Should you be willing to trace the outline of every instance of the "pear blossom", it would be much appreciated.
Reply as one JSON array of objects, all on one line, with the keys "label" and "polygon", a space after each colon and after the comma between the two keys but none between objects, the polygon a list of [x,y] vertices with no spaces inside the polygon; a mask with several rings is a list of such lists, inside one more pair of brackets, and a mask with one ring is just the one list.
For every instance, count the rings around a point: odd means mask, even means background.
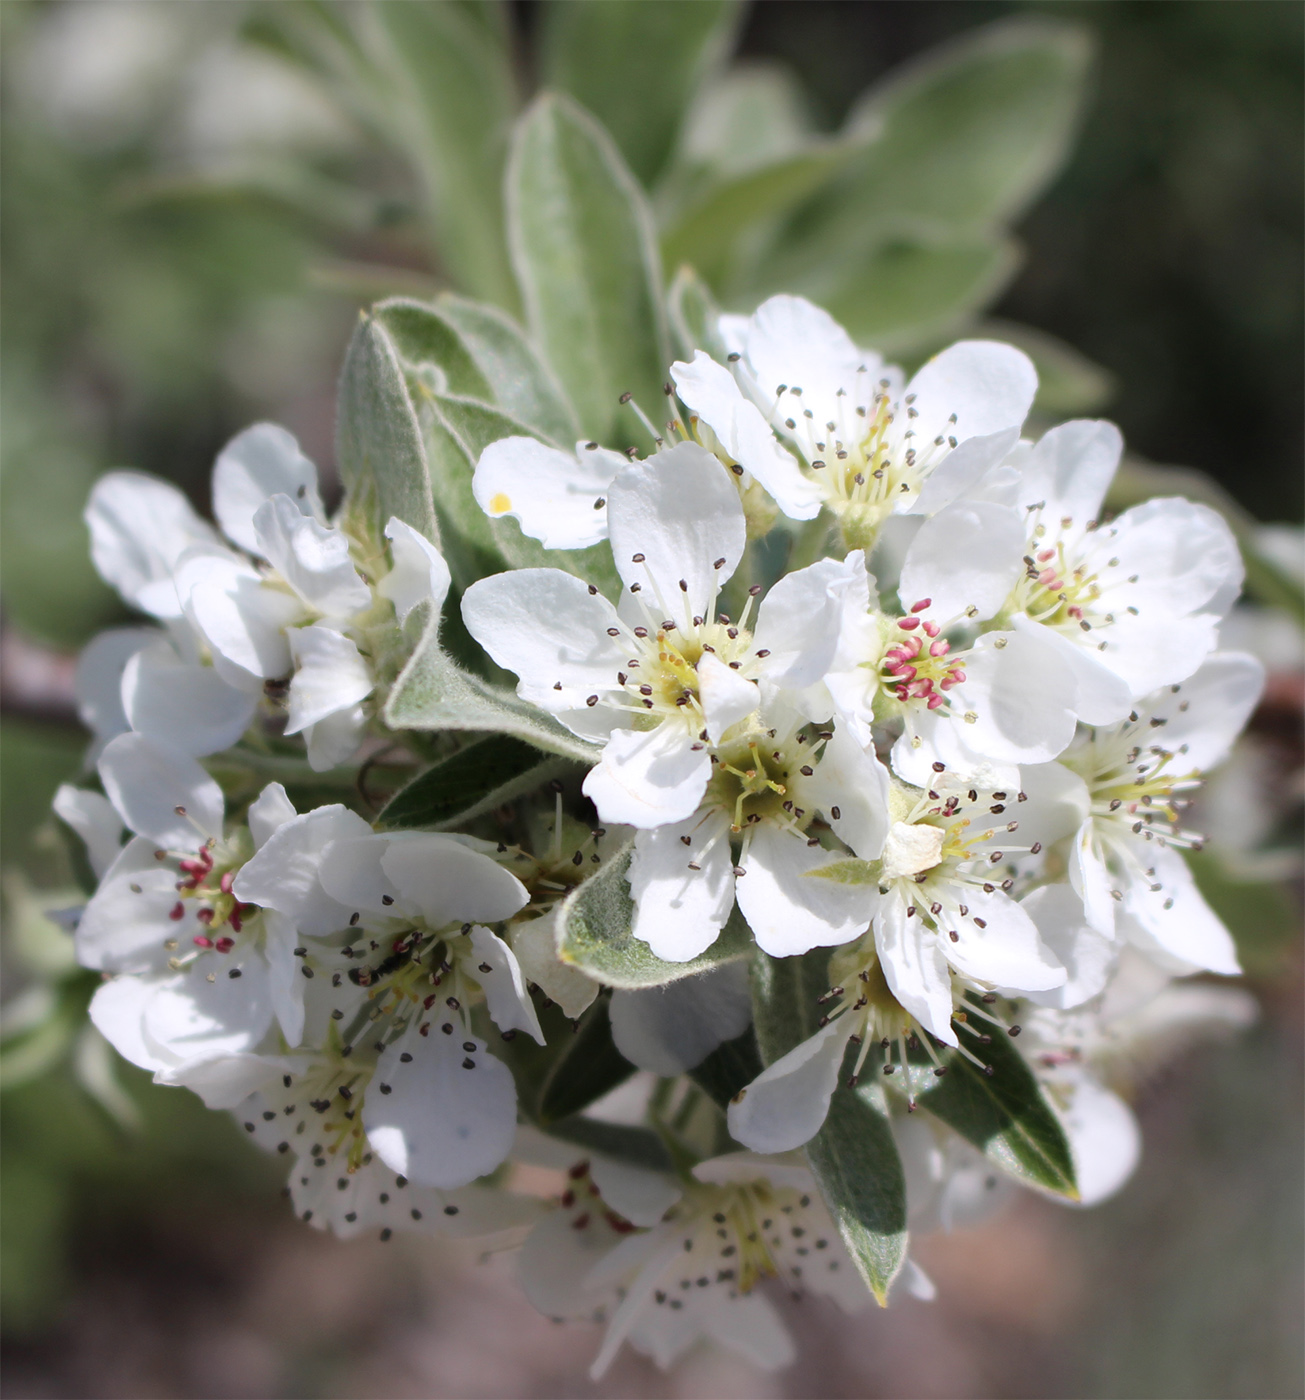
[{"label": "pear blossom", "polygon": [[472,482],[476,500],[490,518],[514,517],[524,533],[551,549],[580,549],[600,543],[608,537],[607,497],[616,474],[626,465],[629,458],[591,441],[578,443],[573,456],[529,437],[513,436],[491,443],[479,457]]},{"label": "pear blossom", "polygon": [[1262,664],[1246,653],[1213,654],[1189,680],[1169,686],[1138,703],[1123,723],[1086,732],[1060,761],[1082,780],[1084,817],[1073,843],[1070,878],[1082,900],[1086,922],[1106,937],[1128,939],[1175,973],[1203,969],[1234,975],[1240,970],[1230,935],[1203,898],[1177,848],[1199,844],[1201,837],[1183,827],[1181,814],[1203,772],[1223,761],[1258,700],[1265,680]]},{"label": "pear blossom", "polygon": [[608,512],[613,554],[625,588],[618,608],[576,577],[552,569],[521,569],[477,581],[463,595],[463,617],[471,633],[497,663],[517,673],[518,695],[559,718],[575,733],[603,744],[602,756],[583,785],[604,820],[648,828],[684,820],[697,808],[712,771],[709,749],[758,707],[763,678],[807,685],[819,677],[832,642],[822,614],[833,605],[821,583],[814,589],[814,613],[786,607],[786,600],[807,597],[807,581],[798,573],[783,581],[761,607],[755,633],[748,626],[756,588],[737,622],[716,612],[718,589],[732,576],[746,542],[743,512],[733,488],[703,449],[686,442],[648,460],[629,463],[611,483]]},{"label": "pear blossom", "polygon": [[[202,755],[231,745],[248,726],[264,694],[286,701],[286,734],[304,733],[310,766],[322,771],[345,761],[355,750],[368,718],[363,704],[379,683],[375,666],[396,612],[400,624],[419,600],[441,605],[449,584],[448,570],[435,548],[406,523],[392,518],[384,530],[394,562],[366,561],[382,575],[374,590],[355,565],[350,537],[327,523],[318,492],[316,469],[284,428],[264,422],[241,432],[219,455],[213,474],[214,511],[232,548],[198,517],[177,488],[136,473],[112,473],[98,482],[86,511],[97,567],[128,601],[165,621],[171,637],[132,650],[130,637],[96,643],[83,669],[84,707],[98,736],[129,727]],[[121,691],[121,714],[112,699],[115,683]]]},{"label": "pear blossom", "polygon": [[[698,350],[691,363],[676,362],[671,372],[681,399],[772,495],[784,513],[795,519],[813,519],[823,506],[833,512],[850,547],[869,547],[888,515],[916,511],[927,482],[963,446],[968,460],[958,478],[969,480],[996,466],[1013,446],[1036,391],[1036,373],[1026,356],[1008,345],[982,341],[961,342],[935,356],[909,380],[872,351],[859,350],[829,314],[799,297],[775,296],[749,317],[723,316],[719,326],[733,374]],[[777,451],[768,424],[797,454]]]},{"label": "pear blossom", "polygon": [[[307,942],[299,951],[304,975],[329,977],[340,1001],[331,1012],[349,1048],[350,1105],[376,1154],[391,1169],[425,1186],[462,1186],[497,1167],[511,1148],[516,1123],[516,1095],[511,1073],[472,1029],[470,1010],[481,1001],[503,1035],[523,1030],[542,1043],[543,1036],[512,948],[483,923],[505,921],[528,901],[528,892],[505,868],[456,837],[414,832],[375,834],[355,815],[350,823],[310,812],[284,825],[239,875],[237,894],[279,910]],[[331,1096],[322,1088],[313,1097],[327,1103]]]},{"label": "pear blossom", "polygon": [[[135,833],[103,872],[99,887],[78,920],[75,938],[79,962],[113,976],[92,999],[91,1020],[125,1057],[154,1072],[161,1083],[185,1082],[197,1062],[211,1062],[258,1051],[275,1021],[287,1045],[297,1044],[303,1028],[302,982],[294,973],[294,929],[276,913],[241,900],[231,889],[236,872],[294,812],[280,784],[269,784],[249,809],[247,824],[225,831],[222,792],[191,757],[138,734],[123,734],[106,745],[97,766],[118,824]],[[106,831],[112,821],[90,794],[63,793],[60,805],[70,821],[80,812],[100,818]]]}]

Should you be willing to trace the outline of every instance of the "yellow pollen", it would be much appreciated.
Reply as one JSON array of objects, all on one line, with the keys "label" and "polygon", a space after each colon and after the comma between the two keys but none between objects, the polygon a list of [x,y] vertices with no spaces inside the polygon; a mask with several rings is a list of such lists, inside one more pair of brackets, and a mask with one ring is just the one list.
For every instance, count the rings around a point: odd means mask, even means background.
[{"label": "yellow pollen", "polygon": [[501,515],[511,510],[512,506],[511,498],[507,494],[500,492],[492,496],[490,502],[490,510],[492,514]]}]

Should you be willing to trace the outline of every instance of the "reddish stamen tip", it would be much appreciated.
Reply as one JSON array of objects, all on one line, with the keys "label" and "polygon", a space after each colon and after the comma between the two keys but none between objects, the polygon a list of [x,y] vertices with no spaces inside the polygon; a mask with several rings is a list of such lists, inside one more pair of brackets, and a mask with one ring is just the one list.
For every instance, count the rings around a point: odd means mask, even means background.
[{"label": "reddish stamen tip", "polygon": [[909,616],[899,620],[897,624],[899,628],[905,631],[911,631],[920,625],[920,619],[916,616]]},{"label": "reddish stamen tip", "polygon": [[927,597],[913,604],[909,611],[912,613],[918,613],[931,605],[932,599]]},{"label": "reddish stamen tip", "polygon": [[175,921],[180,921],[184,916],[185,910],[182,902],[178,901],[169,913],[170,920]]},{"label": "reddish stamen tip", "polygon": [[216,950],[220,953],[229,953],[234,946],[234,939],[224,936],[217,939],[215,944]]},{"label": "reddish stamen tip", "polygon": [[197,946],[203,948],[213,948],[213,941],[206,935],[195,935],[192,942]]}]

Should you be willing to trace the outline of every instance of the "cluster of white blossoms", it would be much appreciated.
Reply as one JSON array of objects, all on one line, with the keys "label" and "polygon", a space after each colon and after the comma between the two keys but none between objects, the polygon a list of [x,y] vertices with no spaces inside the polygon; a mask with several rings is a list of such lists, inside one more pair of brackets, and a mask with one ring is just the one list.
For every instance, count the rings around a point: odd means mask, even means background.
[{"label": "cluster of white blossoms", "polygon": [[[581,441],[573,452],[524,434],[491,442],[465,485],[490,521],[507,516],[560,562],[453,582],[437,543],[397,517],[368,526],[348,498],[333,521],[324,511],[314,468],[285,429],[259,424],[229,443],[214,468],[214,531],[173,486],[130,472],[103,478],[86,511],[97,569],[155,625],[106,631],[83,654],[78,687],[99,787],[61,788],[55,810],[83,837],[98,884],[75,929],[79,960],[104,974],[90,1016],[123,1057],[233,1115],[260,1145],[286,1156],[295,1211],[319,1229],[461,1234],[519,1247],[523,1287],[548,1316],[607,1319],[599,1371],[626,1340],[666,1365],[705,1335],[775,1367],[794,1352],[761,1282],[828,1294],[846,1309],[933,1287],[906,1253],[907,1234],[979,1219],[1014,1181],[1089,1204],[1121,1186],[1140,1150],[1125,1090],[1150,1051],[1202,1027],[1245,1023],[1247,995],[1186,978],[1239,972],[1233,940],[1199,893],[1182,852],[1200,841],[1183,816],[1203,775],[1225,758],[1259,698],[1263,670],[1251,656],[1219,650],[1219,626],[1243,579],[1238,546],[1218,513],[1182,499],[1154,500],[1111,517],[1103,504],[1123,446],[1111,423],[1078,420],[1025,439],[1037,375],[1019,350],[983,340],[952,345],[907,379],[805,300],[776,296],[750,317],[722,316],[707,351],[670,367],[670,419],[643,456]],[[388,728],[385,698],[417,645],[432,646],[441,608],[483,649],[481,690],[505,671],[518,678],[511,711],[564,738],[533,779],[502,787],[493,756],[458,766],[466,738]],[[423,831],[370,810],[360,772],[384,749],[427,787],[450,763],[477,793]],[[556,1200],[514,1191],[513,1162],[559,1169]],[[571,552],[598,547],[615,571],[586,579]],[[435,619],[418,644],[405,622],[417,608]]]}]

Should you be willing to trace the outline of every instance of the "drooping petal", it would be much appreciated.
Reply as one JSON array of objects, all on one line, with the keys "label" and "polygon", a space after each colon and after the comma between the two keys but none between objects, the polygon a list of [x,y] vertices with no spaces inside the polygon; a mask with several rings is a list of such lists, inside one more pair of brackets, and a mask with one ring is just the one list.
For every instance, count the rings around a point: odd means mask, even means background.
[{"label": "drooping petal", "polygon": [[[417,907],[404,901],[401,891],[384,871],[382,861],[390,846],[390,837],[369,832],[365,835],[350,835],[334,841],[321,852],[318,879],[326,893],[343,906],[383,917],[387,915],[412,915]],[[421,840],[421,836],[413,834],[408,839]]]},{"label": "drooping petal", "polygon": [[314,772],[324,772],[345,764],[354,756],[367,725],[367,717],[363,706],[358,705],[345,710],[338,711],[309,726],[303,731],[309,765]]},{"label": "drooping petal", "polygon": [[358,836],[372,837],[371,828],[361,817],[337,803],[295,817],[275,830],[251,860],[238,873],[232,886],[239,900],[278,910],[288,916],[303,935],[319,938],[346,928],[354,908],[331,898],[319,880],[323,852],[334,841]]},{"label": "drooping petal", "polygon": [[174,485],[138,472],[112,472],[99,479],[91,492],[84,517],[91,533],[91,557],[99,574],[129,603],[160,618],[179,617],[182,609],[171,577],[179,557],[192,545],[217,545],[217,534],[195,512],[186,498]]},{"label": "drooping petal", "polygon": [[622,640],[608,636],[608,629],[621,625],[612,605],[574,576],[553,569],[521,569],[481,579],[468,588],[462,600],[462,616],[473,637],[497,663],[519,675],[518,695],[554,713],[585,708],[590,694],[603,695],[617,689],[616,677],[628,654]]},{"label": "drooping petal", "polygon": [[370,694],[376,684],[369,667],[353,640],[324,623],[290,630],[288,638],[295,669],[289,695],[289,711],[285,734],[295,734],[337,713],[350,710]]},{"label": "drooping petal", "polygon": [[348,539],[341,531],[332,529],[301,513],[295,502],[288,496],[277,494],[264,503],[253,518],[262,553],[308,608],[328,618],[345,619],[369,608],[372,595],[350,560]]},{"label": "drooping petal", "polygon": [[769,651],[763,672],[770,683],[793,689],[802,689],[820,681],[831,667],[840,635],[843,612],[849,606],[867,609],[869,589],[862,551],[855,551],[844,561],[823,560],[783,577],[767,593],[759,608],[755,637],[758,651]]},{"label": "drooping petal", "polygon": [[501,1032],[524,1030],[542,1045],[544,1038],[522,971],[511,948],[487,928],[477,925],[470,932],[472,955],[467,972],[480,986],[485,996],[490,1017]]},{"label": "drooping petal", "polygon": [[79,718],[101,744],[130,728],[122,700],[122,677],[127,664],[137,652],[161,640],[164,634],[156,628],[115,628],[98,633],[80,653],[75,671],[74,684]]},{"label": "drooping petal", "polygon": [[754,712],[760,706],[761,696],[756,683],[743,678],[713,654],[705,653],[697,663],[698,691],[707,733],[712,743],[719,743],[728,729]]},{"label": "drooping petal", "polygon": [[601,985],[558,957],[556,938],[556,908],[545,916],[516,923],[509,930],[513,949],[524,977],[539,986],[547,997],[557,1003],[566,1017],[575,1021],[599,995]]},{"label": "drooping petal", "polygon": [[283,786],[279,783],[268,783],[249,807],[246,819],[256,850],[261,849],[274,832],[298,815]]},{"label": "drooping petal", "polygon": [[131,976],[120,976],[102,984],[96,991],[89,1004],[89,1016],[92,1023],[104,1038],[129,1062],[153,1073],[164,1072],[173,1065],[173,1058],[148,1045],[144,1038],[142,1020],[145,1005],[156,989],[156,979]]},{"label": "drooping petal", "polygon": [[551,549],[583,549],[607,539],[606,499],[614,476],[626,463],[626,457],[593,444],[578,444],[575,454],[568,454],[530,437],[515,436],[491,443],[480,456],[473,478],[473,491],[478,504],[492,519],[510,515],[519,522],[522,532]]},{"label": "drooping petal", "polygon": [[1023,516],[1015,509],[986,502],[960,502],[951,505],[925,521],[908,549],[900,577],[899,592],[904,601],[931,600],[920,615],[945,625],[973,608],[971,616],[981,620],[992,617],[1004,604],[1023,566],[1026,538]]},{"label": "drooping petal", "polygon": [[442,607],[451,583],[451,573],[438,549],[418,531],[396,517],[391,517],[385,528],[385,535],[391,542],[393,569],[377,583],[377,592],[394,603],[399,622],[403,624],[413,609],[424,602],[429,602],[437,613]]},{"label": "drooping petal", "polygon": [[1068,520],[1081,529],[1099,518],[1106,491],[1118,467],[1123,448],[1122,436],[1115,424],[1102,420],[1074,420],[1049,430],[1021,462],[1020,506],[1043,506],[1043,519],[1058,522]]},{"label": "drooping petal", "polygon": [[595,804],[603,821],[623,823],[643,829],[683,820],[696,811],[710,775],[711,763],[704,746],[694,750],[692,732],[669,720],[649,731],[617,730],[612,733],[600,761],[585,778],[582,790]]},{"label": "drooping petal", "polygon": [[1128,934],[1131,941],[1176,973],[1201,969],[1232,976],[1241,973],[1235,945],[1225,925],[1205,901],[1181,855],[1174,849],[1147,842],[1150,869],[1147,874],[1130,880],[1125,891],[1124,907],[1128,918]]},{"label": "drooping petal", "polygon": [[796,460],[780,445],[757,406],[744,396],[733,376],[702,351],[696,351],[692,363],[675,362],[670,371],[680,397],[712,430],[725,453],[746,470],[761,484],[788,518],[810,520],[820,512],[822,494],[818,485],[804,476]]},{"label": "drooping petal", "polygon": [[615,564],[626,586],[637,583],[648,593],[648,604],[667,609],[667,618],[687,624],[693,615],[710,616],[717,589],[733,575],[746,545],[746,527],[742,505],[728,473],[711,453],[694,443],[684,442],[647,460],[628,463],[613,481],[608,502],[609,533]]},{"label": "drooping petal", "polygon": [[284,629],[304,616],[302,605],[295,596],[266,587],[256,570],[232,554],[196,550],[181,560],[177,568],[177,586],[187,616],[211,647],[214,666],[231,685],[260,688],[263,680],[287,677],[291,670],[291,656]]},{"label": "drooping petal", "polygon": [[621,1054],[635,1066],[669,1078],[694,1068],[719,1045],[742,1034],[751,1022],[752,1014],[747,967],[741,964],[726,964],[709,972],[656,987],[635,991],[617,989],[612,995],[610,1010],[613,1040]]},{"label": "drooping petal", "polygon": [[160,640],[135,652],[125,666],[120,684],[124,711],[132,729],[197,757],[215,753],[234,744],[250,725],[258,703],[258,693],[230,686],[214,667],[185,663],[169,640]]},{"label": "drooping petal", "polygon": [[93,791],[76,788],[68,784],[60,784],[52,803],[54,812],[84,841],[88,860],[97,879],[101,879],[120,854],[124,820],[106,797]]},{"label": "drooping petal", "polygon": [[475,922],[495,923],[508,918],[528,902],[529,894],[515,876],[488,857],[469,849],[450,836],[428,834],[419,839],[390,843],[380,863],[384,871],[409,903],[419,909],[432,928],[452,923]]},{"label": "drooping petal", "polygon": [[1069,870],[1070,884],[1083,903],[1087,923],[1103,935],[1113,939],[1116,927],[1116,907],[1112,892],[1114,882],[1109,872],[1104,855],[1096,839],[1093,821],[1086,819],[1074,838]]},{"label": "drooping petal", "polygon": [[633,935],[647,943],[657,957],[678,963],[696,957],[714,942],[733,908],[734,884],[727,820],[722,816],[704,817],[696,811],[685,820],[638,832],[629,871],[630,894],[636,906]]},{"label": "drooping petal", "polygon": [[928,361],[913,377],[907,387],[907,395],[913,395],[918,416],[915,422],[917,436],[926,441],[938,435],[964,439],[991,434],[1023,424],[1037,390],[1037,376],[1033,364],[1024,353],[1009,345],[988,341],[961,341],[949,347]]},{"label": "drooping petal", "polygon": [[1015,447],[1019,440],[1019,431],[1016,426],[995,433],[968,438],[952,451],[927,478],[909,513],[931,517],[954,502],[970,495]]},{"label": "drooping petal", "polygon": [[726,1109],[730,1134],[734,1139],[757,1152],[774,1153],[795,1149],[810,1140],[823,1125],[837,1081],[853,1023],[839,1019],[824,1027],[764,1070]]},{"label": "drooping petal", "polygon": [[304,1003],[305,980],[300,974],[300,963],[293,953],[298,941],[298,932],[289,918],[275,910],[267,909],[262,912],[264,935],[264,954],[268,969],[268,990],[273,1011],[288,1047],[297,1047],[303,1039],[305,1014]]},{"label": "drooping petal", "polygon": [[937,1039],[949,1045],[957,1045],[956,1033],[951,1026],[953,1003],[950,974],[940,935],[927,928],[919,917],[907,919],[904,901],[894,893],[881,899],[873,924],[876,945],[885,977],[896,999]]},{"label": "drooping petal", "polygon": [[1087,1207],[1101,1203],[1119,1190],[1131,1175],[1141,1155],[1141,1135],[1133,1112],[1118,1096],[1101,1086],[1084,1071],[1079,1070],[1073,1077],[1072,1097],[1060,1116],[1068,1138],[1074,1163],[1079,1206]]},{"label": "drooping petal", "polygon": [[173,850],[195,850],[208,836],[221,837],[225,802],[219,786],[194,759],[169,745],[134,733],[119,735],[105,747],[97,766],[108,797],[131,830]]},{"label": "drooping petal", "polygon": [[503,1063],[488,1053],[484,1042],[465,1033],[459,1024],[447,1035],[421,1016],[415,1014],[406,1032],[382,1051],[364,1101],[362,1116],[368,1137],[378,1156],[392,1170],[418,1184],[446,1189],[463,1186],[494,1170],[510,1153],[516,1130],[516,1092],[511,1073]]},{"label": "drooping petal", "polygon": [[681,1198],[682,1193],[667,1175],[598,1154],[591,1158],[590,1172],[594,1182],[598,1187],[604,1202],[632,1224],[647,1228],[659,1224],[667,1210]]},{"label": "drooping petal", "polygon": [[1022,901],[1020,906],[1032,919],[1044,944],[1066,969],[1067,979],[1061,986],[1047,990],[1027,992],[1028,999],[1039,1005],[1065,1009],[1080,1005],[1098,994],[1105,986],[1115,962],[1116,950],[1114,942],[1088,925],[1082,901],[1072,887],[1066,884],[1054,884],[1036,889]]},{"label": "drooping petal", "polygon": [[272,496],[281,495],[292,501],[303,515],[322,518],[324,513],[318,491],[318,480],[316,466],[302,453],[295,437],[282,426],[264,421],[244,430],[224,446],[215,463],[212,480],[213,512],[226,536],[251,555],[263,555],[254,522],[255,515]]},{"label": "drooping petal", "polygon": [[736,898],[759,946],[772,956],[783,957],[808,952],[811,948],[841,945],[865,931],[870,918],[864,889],[817,877],[821,868],[843,859],[838,854],[808,845],[805,839],[764,822],[753,830],[751,842],[739,868],[746,873],[737,878]]}]

